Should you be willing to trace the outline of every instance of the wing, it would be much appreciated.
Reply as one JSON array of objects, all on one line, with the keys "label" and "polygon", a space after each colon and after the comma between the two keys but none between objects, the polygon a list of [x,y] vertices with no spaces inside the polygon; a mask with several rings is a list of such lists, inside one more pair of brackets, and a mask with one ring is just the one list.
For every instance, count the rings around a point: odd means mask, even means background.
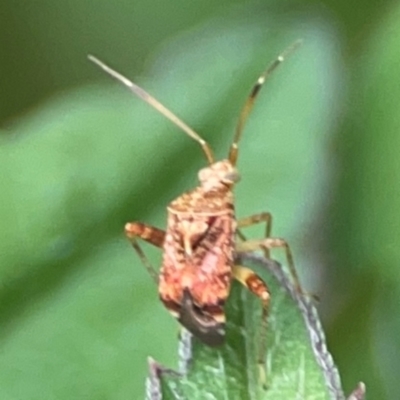
[{"label": "wing", "polygon": [[229,293],[234,255],[234,241],[235,221],[230,214],[226,214],[217,216],[195,215],[176,213],[170,213],[168,220],[168,227],[164,245],[163,262],[160,274],[159,292],[161,299],[166,303],[173,302],[177,304],[181,304],[184,289],[187,289],[196,305],[201,308],[219,306],[224,302]]}]

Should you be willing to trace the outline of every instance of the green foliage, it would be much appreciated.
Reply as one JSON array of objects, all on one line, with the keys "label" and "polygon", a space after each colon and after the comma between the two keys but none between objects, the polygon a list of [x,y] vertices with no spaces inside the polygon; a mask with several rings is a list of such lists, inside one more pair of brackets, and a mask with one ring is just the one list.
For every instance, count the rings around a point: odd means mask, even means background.
[{"label": "green foliage", "polygon": [[[176,324],[158,302],[156,289],[121,234],[125,221],[141,220],[161,227],[165,226],[165,205],[173,198],[196,184],[196,171],[205,163],[198,146],[162,117],[106,77],[85,59],[88,52],[97,55],[140,84],[210,141],[218,156],[224,158],[240,108],[254,80],[269,61],[294,40],[303,37],[305,45],[281,66],[261,94],[243,137],[239,165],[243,178],[237,189],[237,209],[239,217],[266,210],[274,213],[274,235],[288,238],[307,287],[318,292],[328,331],[329,347],[338,362],[347,393],[360,380],[366,381],[370,398],[396,399],[400,325],[397,317],[400,292],[398,288],[398,176],[400,169],[397,156],[399,87],[398,78],[399,11],[396,5],[383,14],[375,1],[361,8],[355,2],[326,2],[333,15],[308,3],[280,3],[279,9],[251,2],[212,1],[167,3],[161,0],[135,1],[120,0],[112,3],[83,1],[25,3],[4,1],[1,18],[0,163],[1,168],[0,247],[0,399],[142,399],[148,355],[169,366],[176,365]],[[159,265],[159,252],[146,248],[154,265]],[[103,80],[104,84],[82,84],[86,78]],[[259,238],[262,229],[249,233]]]},{"label": "green foliage", "polygon": [[[400,86],[398,77],[400,30],[400,9],[397,5],[386,14],[371,37],[362,54],[356,61],[352,70],[351,106],[341,139],[342,169],[347,172],[341,175],[338,195],[334,199],[334,212],[338,219],[332,230],[332,242],[337,247],[335,276],[342,275],[348,279],[336,278],[334,287],[338,294],[346,292],[346,302],[341,312],[332,323],[332,349],[339,363],[345,365],[350,361],[354,366],[343,378],[347,387],[356,375],[367,382],[373,382],[371,398],[388,399],[398,397],[398,379],[396,371],[400,368],[399,354],[400,348],[400,321],[397,317],[400,303],[399,274],[400,247],[397,242],[400,234],[400,213],[399,202],[400,160],[398,156],[400,124],[400,117],[397,109],[400,99]],[[341,226],[347,229],[337,229]],[[356,331],[364,333],[359,335]]]},{"label": "green foliage", "polygon": [[185,336],[181,341],[180,357],[187,360],[183,367],[187,374],[181,378],[168,373],[163,375],[162,383],[165,399],[202,399],[206,398],[239,400],[300,398],[307,399],[329,399],[329,392],[322,369],[319,367],[303,317],[294,301],[289,295],[286,289],[273,278],[271,272],[266,275],[264,270],[272,298],[268,324],[267,349],[267,390],[263,390],[260,385],[260,372],[257,367],[261,315],[259,300],[235,282],[226,308],[227,318],[227,333],[226,344],[220,349],[213,349],[203,345],[194,337],[192,345]]}]

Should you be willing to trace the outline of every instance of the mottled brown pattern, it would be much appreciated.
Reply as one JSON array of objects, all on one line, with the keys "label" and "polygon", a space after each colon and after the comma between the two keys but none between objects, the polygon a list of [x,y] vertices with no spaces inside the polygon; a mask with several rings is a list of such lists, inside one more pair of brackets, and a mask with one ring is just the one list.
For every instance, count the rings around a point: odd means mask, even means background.
[{"label": "mottled brown pattern", "polygon": [[171,302],[180,304],[184,288],[188,289],[193,299],[194,304],[211,315],[213,310],[221,312],[221,307],[229,294],[234,258],[234,238],[236,227],[233,208],[233,197],[231,191],[225,190],[205,193],[201,186],[185,194],[172,202],[168,208],[168,218],[162,265],[159,277],[159,293],[161,299],[167,307]]},{"label": "mottled brown pattern", "polygon": [[189,209],[190,212],[200,214],[216,214],[220,213],[224,214],[229,210],[233,216],[233,193],[227,192],[222,199],[219,193],[211,192],[205,192],[201,186],[192,191],[185,193],[179,198],[170,203],[168,210],[174,213],[187,213]]}]

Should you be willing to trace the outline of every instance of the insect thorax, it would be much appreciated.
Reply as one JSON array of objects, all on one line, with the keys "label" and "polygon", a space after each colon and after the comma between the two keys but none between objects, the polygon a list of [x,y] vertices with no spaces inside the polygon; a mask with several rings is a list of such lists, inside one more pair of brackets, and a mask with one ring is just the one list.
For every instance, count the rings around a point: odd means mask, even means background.
[{"label": "insect thorax", "polygon": [[159,288],[160,297],[166,306],[175,316],[179,316],[179,311],[184,289],[188,290],[193,299],[194,304],[207,313],[208,309],[210,314],[223,314],[223,304],[229,294],[234,256],[234,239],[236,227],[236,222],[234,214],[233,195],[230,189],[224,193],[212,192],[204,193],[203,187],[199,187],[194,190],[183,195],[172,202],[168,208],[168,219],[165,240],[162,266],[160,271]]}]

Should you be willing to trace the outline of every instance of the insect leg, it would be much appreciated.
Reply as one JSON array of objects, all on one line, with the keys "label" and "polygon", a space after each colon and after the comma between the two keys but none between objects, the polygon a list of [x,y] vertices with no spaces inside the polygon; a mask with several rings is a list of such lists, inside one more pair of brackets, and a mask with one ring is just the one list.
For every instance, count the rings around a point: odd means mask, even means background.
[{"label": "insect leg", "polygon": [[292,252],[288,243],[284,239],[267,237],[268,238],[255,240],[251,239],[243,242],[236,242],[236,250],[238,253],[242,252],[249,252],[259,250],[271,249],[276,248],[280,248],[284,250],[290,274],[291,274],[295,287],[298,293],[303,293],[298,276],[294,263]]},{"label": "insect leg", "polygon": [[260,378],[260,382],[264,388],[266,385],[266,353],[267,349],[266,344],[267,327],[270,295],[267,285],[255,272],[248,268],[240,265],[235,265],[233,268],[233,274],[234,278],[247,288],[251,292],[257,296],[261,300],[262,306],[262,310],[261,331],[259,341],[258,358],[258,362]]},{"label": "insect leg", "polygon": [[158,282],[158,273],[151,264],[143,251],[137,241],[137,237],[143,240],[158,247],[162,247],[164,241],[165,235],[165,231],[159,229],[155,227],[138,222],[130,222],[125,225],[125,234],[130,242],[137,253],[143,264],[150,275],[157,284]]},{"label": "insect leg", "polygon": [[[265,212],[253,215],[238,220],[238,228],[243,228],[254,225],[260,223],[266,223],[265,230],[265,238],[269,238],[271,234],[272,224],[272,214],[268,212]],[[247,240],[244,234],[239,230],[236,232],[241,240],[245,241]],[[266,258],[270,258],[270,253],[268,248],[264,248],[264,254]]]}]

